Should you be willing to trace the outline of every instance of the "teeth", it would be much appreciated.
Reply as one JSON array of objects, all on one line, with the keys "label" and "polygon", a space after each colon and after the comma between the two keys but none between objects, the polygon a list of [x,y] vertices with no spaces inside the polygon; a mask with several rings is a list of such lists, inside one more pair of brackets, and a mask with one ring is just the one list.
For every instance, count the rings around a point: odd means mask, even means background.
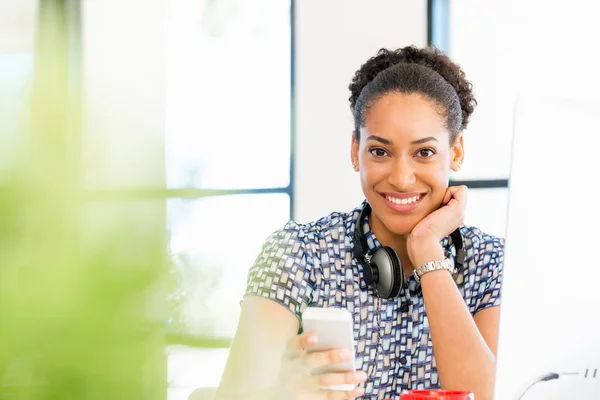
[{"label": "teeth", "polygon": [[403,205],[410,204],[419,200],[420,196],[421,195],[419,195],[409,198],[398,199],[390,196],[386,196],[386,199],[391,202],[395,204],[399,204]]}]

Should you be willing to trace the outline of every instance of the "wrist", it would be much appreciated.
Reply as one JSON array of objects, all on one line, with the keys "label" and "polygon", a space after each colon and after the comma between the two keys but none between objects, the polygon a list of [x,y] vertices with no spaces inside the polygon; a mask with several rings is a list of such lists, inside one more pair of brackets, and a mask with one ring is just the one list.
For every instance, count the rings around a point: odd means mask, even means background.
[{"label": "wrist", "polygon": [[437,239],[430,237],[425,237],[417,238],[409,236],[407,240],[407,247],[408,255],[415,269],[416,268],[429,262],[442,260],[445,259],[445,253],[441,244]]}]

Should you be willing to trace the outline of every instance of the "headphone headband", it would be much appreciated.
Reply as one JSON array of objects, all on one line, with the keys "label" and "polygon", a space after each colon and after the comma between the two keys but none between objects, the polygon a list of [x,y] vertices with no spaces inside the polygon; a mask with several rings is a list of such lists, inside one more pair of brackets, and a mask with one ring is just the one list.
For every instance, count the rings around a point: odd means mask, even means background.
[{"label": "headphone headband", "polygon": [[367,241],[363,231],[363,224],[365,215],[371,211],[371,206],[366,202],[365,205],[361,211],[359,215],[358,219],[355,225],[353,236],[353,243],[354,241],[353,251],[355,258],[362,263],[364,263],[366,254],[367,254],[369,249]]}]

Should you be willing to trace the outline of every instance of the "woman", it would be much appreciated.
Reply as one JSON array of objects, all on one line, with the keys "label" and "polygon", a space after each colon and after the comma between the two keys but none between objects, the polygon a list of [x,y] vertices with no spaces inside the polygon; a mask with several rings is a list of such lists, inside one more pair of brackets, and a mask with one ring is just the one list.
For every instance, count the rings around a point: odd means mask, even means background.
[{"label": "woman", "polygon": [[[439,388],[473,391],[477,400],[492,399],[503,258],[503,240],[462,224],[467,194],[466,187],[448,187],[450,170],[458,171],[463,161],[463,134],[476,103],[463,71],[446,56],[434,48],[418,49],[411,46],[392,51],[382,49],[357,71],[350,86],[350,103],[355,125],[351,141],[351,165],[359,175],[366,201],[350,213],[333,213],[312,223],[301,225],[291,222],[268,239],[250,272],[239,325],[217,398],[337,399],[362,398],[374,399],[397,398],[402,389]],[[357,373],[310,375],[313,368],[342,361],[350,356],[338,350],[307,354],[305,350],[319,340],[310,332],[301,333],[302,312],[307,306],[348,308],[353,314]],[[367,282],[365,261],[353,253],[357,244],[353,238],[355,229],[362,229],[370,255],[382,246],[390,246],[398,256],[405,279],[396,297],[386,298]],[[458,250],[449,235],[458,228],[466,255],[462,268],[452,273],[449,259],[455,257]],[[327,391],[318,388],[343,383],[358,383],[357,389],[350,392]],[[437,261],[445,268],[431,270],[427,267]]]}]

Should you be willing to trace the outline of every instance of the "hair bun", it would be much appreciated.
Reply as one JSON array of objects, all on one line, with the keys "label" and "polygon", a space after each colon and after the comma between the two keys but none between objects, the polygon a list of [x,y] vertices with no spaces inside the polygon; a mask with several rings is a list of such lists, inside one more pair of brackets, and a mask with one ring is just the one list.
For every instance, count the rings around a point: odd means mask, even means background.
[{"label": "hair bun", "polygon": [[462,116],[461,130],[467,127],[470,117],[474,110],[477,103],[473,94],[471,82],[467,81],[463,70],[446,55],[441,51],[433,46],[421,49],[414,46],[407,46],[396,50],[380,49],[376,55],[363,64],[355,74],[349,87],[351,94],[349,99],[352,112],[364,87],[383,71],[397,64],[404,63],[422,65],[435,71],[454,88],[459,99]]}]

